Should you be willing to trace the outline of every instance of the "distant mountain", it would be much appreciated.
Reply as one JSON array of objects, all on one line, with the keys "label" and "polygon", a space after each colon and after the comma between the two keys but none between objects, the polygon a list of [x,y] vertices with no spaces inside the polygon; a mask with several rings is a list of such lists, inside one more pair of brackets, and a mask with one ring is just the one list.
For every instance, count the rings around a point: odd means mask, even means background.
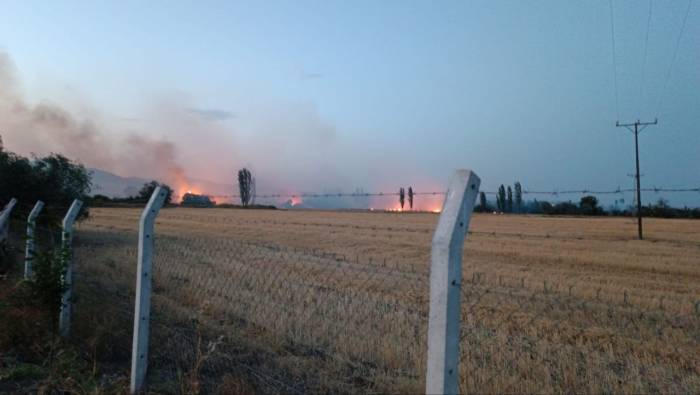
[{"label": "distant mountain", "polygon": [[107,196],[111,198],[122,198],[136,195],[143,185],[152,180],[135,177],[122,177],[106,171],[98,169],[91,168],[87,170],[92,174],[92,179],[93,187],[90,193],[92,195],[96,195],[98,194]]},{"label": "distant mountain", "polygon": [[[92,168],[87,170],[92,174],[93,188],[90,195],[104,195],[111,198],[124,198],[136,195],[145,183],[149,183],[152,179],[133,177],[123,177],[100,169]],[[256,198],[255,203],[276,205],[282,208],[307,209],[311,208],[318,209],[352,208],[357,209],[366,209],[370,207],[370,198],[363,196],[347,196],[341,197],[330,196],[326,197],[310,198],[290,200],[283,202],[278,198],[267,199],[263,198]],[[189,179],[185,190],[178,191],[183,193],[189,190],[196,194],[210,195],[216,203],[239,203],[239,199],[231,197],[232,194],[238,194],[237,186],[200,179]],[[286,193],[283,191],[258,191],[259,195]],[[365,192],[358,188],[355,192],[359,195]],[[332,194],[342,192],[339,190],[325,192]],[[178,186],[170,185],[176,188]]]},{"label": "distant mountain", "polygon": [[[100,194],[113,198],[122,198],[136,195],[144,184],[153,180],[136,177],[123,177],[100,169],[92,168],[87,169],[92,175],[93,188],[90,195]],[[205,180],[191,179],[187,188],[198,194],[215,195],[231,195],[234,191],[234,186]],[[224,198],[218,200],[224,201]]]}]

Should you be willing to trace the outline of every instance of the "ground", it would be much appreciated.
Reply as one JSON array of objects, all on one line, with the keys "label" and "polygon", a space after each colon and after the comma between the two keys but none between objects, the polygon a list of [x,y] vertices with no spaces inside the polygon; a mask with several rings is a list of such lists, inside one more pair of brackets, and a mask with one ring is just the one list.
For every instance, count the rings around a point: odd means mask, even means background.
[{"label": "ground", "polygon": [[[420,392],[424,387],[430,245],[438,215],[430,213],[400,213],[171,208],[162,210],[156,226],[156,249],[148,388],[154,392],[257,393],[334,392]],[[577,218],[474,214],[464,247],[460,387],[463,392],[696,392],[700,391],[700,305],[700,228],[697,221],[645,219],[646,240],[636,240],[636,223],[630,218]],[[92,347],[97,367],[125,377],[129,369],[139,209],[95,208],[76,231],[76,337],[100,332]]]}]

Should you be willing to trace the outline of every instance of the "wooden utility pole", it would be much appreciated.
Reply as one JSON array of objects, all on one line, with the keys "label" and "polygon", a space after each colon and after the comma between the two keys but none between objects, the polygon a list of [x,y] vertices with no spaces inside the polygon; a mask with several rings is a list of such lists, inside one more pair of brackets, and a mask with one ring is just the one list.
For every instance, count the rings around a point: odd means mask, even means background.
[{"label": "wooden utility pole", "polygon": [[640,168],[639,151],[638,136],[640,132],[650,125],[655,125],[659,122],[656,118],[653,122],[640,122],[638,119],[635,123],[621,124],[616,121],[616,127],[624,127],[631,131],[634,135],[635,147],[636,171],[636,192],[637,208],[638,230],[638,236],[641,241],[643,238],[642,213],[641,193],[640,176]]}]

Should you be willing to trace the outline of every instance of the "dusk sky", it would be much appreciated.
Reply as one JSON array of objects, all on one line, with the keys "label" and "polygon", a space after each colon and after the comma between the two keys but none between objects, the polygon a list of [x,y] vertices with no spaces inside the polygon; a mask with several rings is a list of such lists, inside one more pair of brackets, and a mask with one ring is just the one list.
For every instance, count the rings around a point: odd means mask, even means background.
[{"label": "dusk sky", "polygon": [[[483,191],[519,180],[527,190],[632,188],[635,155],[632,133],[614,126],[616,121],[660,120],[640,135],[643,187],[699,187],[700,177],[700,3],[693,2],[678,41],[688,5],[687,0],[653,1],[650,20],[648,1],[613,1],[619,111],[615,96],[609,1],[407,1],[227,2],[133,1],[0,1],[0,75],[0,131],[8,148],[22,153],[57,151],[125,176],[167,177],[168,170],[156,170],[146,146],[165,141],[173,144],[172,160],[189,177],[233,184],[234,171],[242,166],[252,167],[261,189],[320,192],[331,189],[392,190],[412,184],[423,190],[443,189],[454,168],[472,168],[482,179]],[[29,114],[43,103],[62,109],[78,126],[60,126],[60,131],[45,123],[30,123],[28,115],[12,120],[18,101]],[[56,133],[79,135],[88,124],[94,145],[68,143]],[[700,193],[664,195],[674,203],[700,206]],[[649,192],[644,202],[660,197]]]}]

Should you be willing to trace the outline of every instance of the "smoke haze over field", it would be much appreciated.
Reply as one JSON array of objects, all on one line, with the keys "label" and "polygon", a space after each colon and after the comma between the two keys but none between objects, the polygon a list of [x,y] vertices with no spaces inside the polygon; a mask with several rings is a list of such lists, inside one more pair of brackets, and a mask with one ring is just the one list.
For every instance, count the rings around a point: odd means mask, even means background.
[{"label": "smoke haze over field", "polygon": [[[147,128],[148,132],[140,131],[132,125],[121,130],[119,122],[110,122],[100,118],[77,116],[61,106],[47,101],[36,104],[29,103],[21,94],[17,70],[8,54],[0,51],[0,129],[9,148],[19,153],[43,155],[52,152],[60,153],[90,166],[110,171],[120,175],[156,178],[175,185],[187,184],[187,177],[233,180],[236,151],[229,136],[231,131],[215,123],[224,117],[220,111],[187,108],[183,103],[170,99],[151,104],[146,118],[138,120],[141,128]],[[306,127],[317,135],[310,137],[324,145],[334,138],[332,128],[313,118],[311,128],[302,123],[306,121],[303,117],[289,123],[287,127],[301,137],[283,141],[274,138],[274,133],[260,140],[258,150],[269,152],[270,157],[266,162],[276,167],[293,155],[300,144],[305,144],[302,129]],[[169,137],[159,139],[150,136],[159,134]],[[274,118],[281,122],[285,119],[283,115]],[[279,124],[273,124],[273,128],[286,126]],[[187,175],[182,163],[187,165]]]},{"label": "smoke haze over field", "polygon": [[[252,116],[240,122],[251,133],[237,134],[234,126],[222,124],[225,120],[236,119],[232,113],[221,110],[200,109],[192,107],[185,95],[176,93],[161,97],[146,105],[140,118],[114,121],[94,113],[82,117],[57,104],[47,101],[32,104],[21,94],[19,74],[8,53],[0,52],[0,130],[9,149],[24,155],[43,155],[53,152],[60,153],[89,167],[102,169],[126,177],[154,178],[172,185],[179,196],[190,190],[199,193],[233,193],[236,170],[243,165],[251,168],[259,181],[257,193],[297,193],[301,191],[352,190],[358,180],[361,186],[367,185],[367,179],[352,180],[344,175],[339,166],[370,169],[371,159],[350,163],[363,156],[342,154],[353,150],[339,142],[334,127],[320,118],[314,107],[307,104],[278,104],[248,109]],[[228,191],[206,189],[208,181],[230,184]],[[382,174],[375,174],[374,180],[385,178]],[[394,185],[382,185],[393,190]]]},{"label": "smoke haze over field", "polygon": [[[418,191],[444,189],[451,173],[458,168],[471,168],[481,177],[484,191],[520,181],[526,191],[630,189],[634,185],[635,155],[633,137],[614,122],[660,120],[640,135],[642,187],[697,188],[700,165],[700,56],[700,8],[698,2],[674,1],[653,7],[653,14],[633,0],[609,2],[516,1],[372,2],[205,2],[163,3],[157,6],[138,3],[86,2],[46,4],[29,0],[4,3],[0,16],[0,129],[7,147],[23,154],[56,151],[120,175],[162,179],[180,190],[205,186],[194,179],[233,185],[238,168],[249,167],[257,180],[257,192],[293,194],[342,190],[393,191],[412,185]],[[642,194],[644,205],[665,197],[674,205],[700,206],[698,193]],[[600,196],[605,204],[621,198],[632,203],[633,193]],[[579,196],[546,196],[551,200],[578,200]],[[611,22],[617,39],[613,54]]]},{"label": "smoke haze over field", "polygon": [[90,118],[78,118],[59,105],[46,102],[35,104],[28,103],[20,93],[16,70],[8,54],[0,52],[0,130],[8,147],[17,153],[44,155],[54,151],[93,167],[97,167],[125,175],[140,175],[175,182],[184,175],[182,167],[178,164],[175,146],[172,142],[156,140],[135,132],[120,134],[108,133],[110,127],[98,119]]}]

